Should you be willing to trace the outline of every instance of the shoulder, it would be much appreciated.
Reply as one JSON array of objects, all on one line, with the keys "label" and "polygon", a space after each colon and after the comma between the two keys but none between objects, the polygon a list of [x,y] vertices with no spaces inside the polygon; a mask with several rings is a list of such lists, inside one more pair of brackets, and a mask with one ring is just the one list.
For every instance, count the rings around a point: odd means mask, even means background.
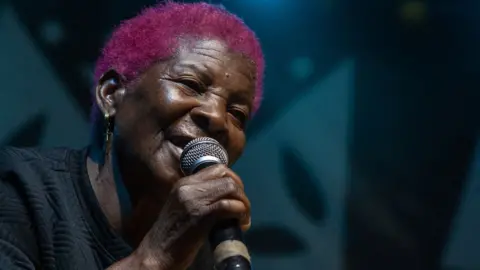
[{"label": "shoulder", "polygon": [[63,179],[69,178],[69,165],[72,156],[78,157],[82,151],[65,148],[30,148],[2,147],[0,150],[0,185],[3,189],[8,185],[12,188],[24,190],[23,194],[29,194],[34,195],[39,191],[43,192],[51,190],[54,186],[59,187],[64,183]]},{"label": "shoulder", "polygon": [[53,148],[49,149],[37,148],[28,148],[8,147],[0,147],[0,177],[13,173],[22,173],[28,170],[36,169],[41,170],[63,170],[67,168],[67,164],[68,156],[73,150],[65,148]]},{"label": "shoulder", "polygon": [[65,217],[68,212],[59,206],[71,199],[65,191],[67,186],[62,179],[65,174],[69,157],[72,150],[66,149],[50,149],[30,148],[0,147],[0,257],[5,254],[6,250],[15,250],[17,261],[19,256],[24,256],[27,263],[30,259],[37,267],[40,262],[40,253],[37,245],[40,244],[44,250],[48,249],[49,255],[52,250],[48,244],[60,217]]},{"label": "shoulder", "polygon": [[[4,223],[5,214],[15,208],[15,216],[20,215],[22,220],[44,224],[52,221],[51,217],[55,214],[59,214],[63,215],[67,212],[59,209],[58,205],[65,205],[72,201],[72,197],[75,193],[74,185],[72,183],[72,173],[69,164],[73,162],[71,156],[76,156],[75,160],[79,159],[81,151],[62,148],[43,149],[39,148],[28,148],[2,147],[0,150],[0,224]],[[38,219],[44,219],[47,221],[38,221]]]}]

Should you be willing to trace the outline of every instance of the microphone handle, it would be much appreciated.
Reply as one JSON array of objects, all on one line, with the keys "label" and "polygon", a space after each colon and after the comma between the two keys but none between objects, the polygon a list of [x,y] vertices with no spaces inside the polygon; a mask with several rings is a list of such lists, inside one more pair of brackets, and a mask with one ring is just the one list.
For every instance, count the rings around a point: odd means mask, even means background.
[{"label": "microphone handle", "polygon": [[215,269],[218,270],[251,270],[250,257],[247,249],[244,243],[243,234],[238,224],[238,220],[232,219],[230,220],[222,221],[214,226],[209,236],[210,244],[214,255]]}]

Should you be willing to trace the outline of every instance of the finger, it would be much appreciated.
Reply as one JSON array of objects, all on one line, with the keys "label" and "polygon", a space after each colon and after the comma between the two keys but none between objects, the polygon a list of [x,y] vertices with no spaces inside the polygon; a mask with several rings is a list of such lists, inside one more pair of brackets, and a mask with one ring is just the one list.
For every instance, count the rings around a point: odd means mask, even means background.
[{"label": "finger", "polygon": [[242,187],[238,186],[238,182],[233,179],[228,177],[229,178],[223,178],[218,180],[210,181],[204,184],[211,183],[216,183],[219,189],[216,192],[215,197],[215,201],[222,199],[236,199],[242,201],[247,209],[247,215],[244,220],[250,215],[251,204]]},{"label": "finger", "polygon": [[208,206],[208,205],[212,204],[221,199],[234,199],[238,200],[245,201],[245,196],[242,189],[230,178],[222,178],[206,182],[200,183],[195,183],[187,185],[180,186],[177,191],[179,200],[187,205],[187,206],[192,203],[195,205],[199,205],[199,204]]},{"label": "finger", "polygon": [[232,170],[230,168],[226,168],[229,169],[225,172],[227,175],[227,176],[234,180],[237,184],[238,185],[240,186],[243,191],[245,189],[244,184],[240,177]]},{"label": "finger", "polygon": [[213,204],[209,207],[211,212],[215,217],[215,219],[235,219],[239,220],[239,224],[242,226],[250,224],[250,213],[249,209],[242,201],[229,199],[224,199],[219,201],[218,201]]},{"label": "finger", "polygon": [[188,184],[192,183],[208,181],[214,179],[231,177],[242,189],[244,189],[244,185],[239,176],[229,168],[225,165],[221,164],[217,164],[212,166],[205,168],[201,170],[197,173],[189,176],[185,178],[184,184]]},{"label": "finger", "polygon": [[242,188],[238,186],[236,182],[232,178],[226,177],[228,178],[222,178],[189,186],[189,188],[194,189],[194,191],[199,193],[198,196],[199,199],[207,199],[212,203],[218,201],[219,199],[226,198],[235,199],[243,201],[249,204],[248,200]]},{"label": "finger", "polygon": [[182,186],[177,189],[178,200],[191,212],[198,212],[206,214],[210,213],[210,206],[222,200],[236,200],[242,202],[247,210],[246,212],[250,213],[250,202],[243,190],[232,178],[222,178],[206,182],[187,185]]},{"label": "finger", "polygon": [[222,172],[223,176],[221,177],[228,177],[234,180],[238,186],[240,186],[243,191],[244,187],[244,184],[240,177],[232,170],[230,168],[226,167],[224,167],[223,170],[220,168],[218,169],[221,174]]},{"label": "finger", "polygon": [[251,224],[251,215],[250,208],[248,208],[248,211],[244,213],[244,214],[240,220],[239,219],[241,229],[244,231],[248,230],[250,228]]},{"label": "finger", "polygon": [[250,211],[250,202],[243,189],[237,185],[237,184],[233,179],[229,178],[223,178],[201,183],[197,183],[193,185],[184,186],[180,187],[179,192],[184,193],[184,197],[190,198],[189,201],[203,202],[202,205],[208,205],[213,204],[218,201],[223,199],[238,200],[243,202],[247,209],[248,214]]},{"label": "finger", "polygon": [[245,192],[242,187],[238,185],[236,181],[229,177],[226,177],[194,185],[196,190],[201,193],[201,198],[211,198],[212,202],[223,198],[224,199],[228,198],[242,200],[250,209],[250,203]]},{"label": "finger", "polygon": [[241,224],[241,226],[240,227],[243,232],[244,232],[250,229],[251,225],[251,218],[249,218],[246,224]]}]

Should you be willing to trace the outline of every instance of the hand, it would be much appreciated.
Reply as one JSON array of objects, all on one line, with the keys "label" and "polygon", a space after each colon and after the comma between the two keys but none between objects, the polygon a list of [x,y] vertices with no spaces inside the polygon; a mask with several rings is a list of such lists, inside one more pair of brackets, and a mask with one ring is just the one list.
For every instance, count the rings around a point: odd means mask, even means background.
[{"label": "hand", "polygon": [[153,269],[184,270],[192,263],[199,249],[203,244],[214,224],[220,220],[233,218],[239,220],[239,224],[244,231],[250,227],[250,203],[244,192],[244,186],[238,175],[224,165],[216,165],[204,169],[193,175],[180,179],[172,190],[157,220],[142,241],[135,253],[140,257],[146,268]]}]

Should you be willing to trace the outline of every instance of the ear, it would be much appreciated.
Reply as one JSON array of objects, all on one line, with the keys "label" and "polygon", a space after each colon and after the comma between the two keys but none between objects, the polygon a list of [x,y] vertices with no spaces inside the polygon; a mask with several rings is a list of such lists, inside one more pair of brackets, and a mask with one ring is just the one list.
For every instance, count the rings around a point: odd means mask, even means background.
[{"label": "ear", "polygon": [[112,69],[103,74],[99,80],[95,91],[96,99],[97,104],[100,109],[104,115],[107,114],[111,116],[115,115],[116,109],[125,95],[125,91],[124,80],[123,76],[116,71]]}]

